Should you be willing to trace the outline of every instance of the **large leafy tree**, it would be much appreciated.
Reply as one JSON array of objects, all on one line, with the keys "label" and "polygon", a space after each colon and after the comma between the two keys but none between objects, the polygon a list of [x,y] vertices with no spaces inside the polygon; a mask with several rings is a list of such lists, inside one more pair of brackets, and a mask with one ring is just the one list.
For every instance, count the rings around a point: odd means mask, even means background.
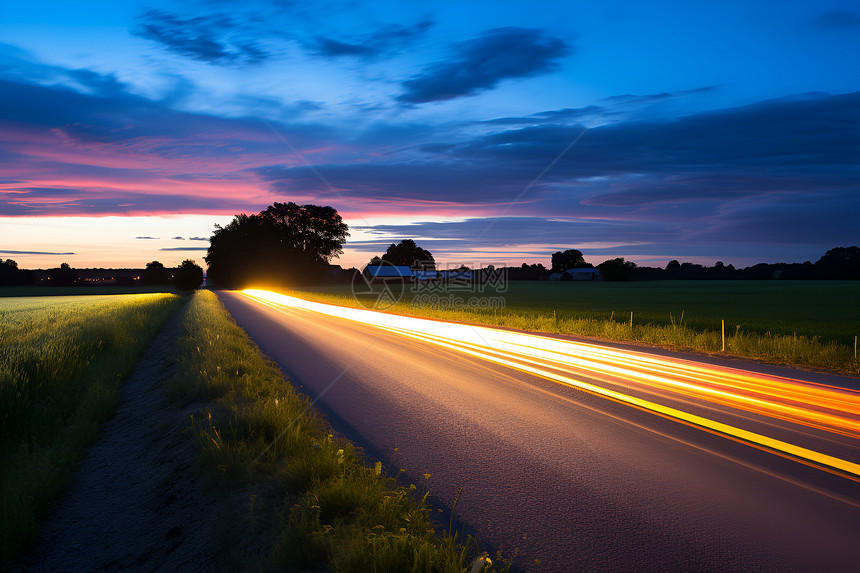
[{"label": "large leafy tree", "polygon": [[160,261],[152,261],[147,263],[145,269],[142,274],[142,282],[146,284],[159,285],[163,285],[168,283],[170,278],[170,272]]},{"label": "large leafy tree", "polygon": [[71,286],[77,281],[77,270],[73,268],[67,263],[62,263],[59,268],[49,270],[49,277],[53,285],[60,286]]},{"label": "large leafy tree", "polygon": [[196,290],[203,283],[204,277],[203,269],[191,259],[185,259],[176,270],[174,274],[174,284],[178,289],[186,292]]},{"label": "large leafy tree", "polygon": [[[425,270],[435,270],[436,266],[434,257],[429,251],[420,247],[411,239],[405,239],[396,244],[391,244],[381,258],[381,260],[397,266],[407,266],[418,269]],[[379,257],[374,257],[369,264],[371,266],[382,264]]]},{"label": "large leafy tree", "polygon": [[0,258],[0,285],[10,285],[19,284],[20,280],[21,271],[19,270],[17,262],[11,259],[7,259],[4,261]]},{"label": "large leafy tree", "polygon": [[633,261],[625,261],[624,258],[616,258],[605,261],[596,267],[601,274],[604,280],[613,281],[631,281],[635,279],[636,265]]},{"label": "large leafy tree", "polygon": [[838,279],[855,280],[860,279],[860,249],[856,246],[850,246],[848,247],[838,247],[828,250],[825,255],[818,260],[815,265],[816,278],[827,279]]},{"label": "large leafy tree", "polygon": [[558,273],[575,268],[585,268],[594,266],[585,261],[582,252],[576,249],[569,249],[564,251],[560,251],[552,254],[552,272]]},{"label": "large leafy tree", "polygon": [[208,279],[219,286],[235,288],[255,283],[270,282],[298,284],[312,282],[320,277],[331,260],[342,253],[342,246],[349,234],[348,227],[334,208],[311,205],[301,206],[291,203],[275,203],[260,213],[252,215],[239,214],[225,227],[218,226],[210,239],[210,246],[205,260],[209,266]]}]

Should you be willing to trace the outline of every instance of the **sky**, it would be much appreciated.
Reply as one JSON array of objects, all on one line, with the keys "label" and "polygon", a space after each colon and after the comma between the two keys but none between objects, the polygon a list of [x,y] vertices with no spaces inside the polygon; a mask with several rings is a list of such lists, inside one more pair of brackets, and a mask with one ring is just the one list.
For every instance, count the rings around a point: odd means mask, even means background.
[{"label": "sky", "polygon": [[814,262],[830,248],[860,244],[860,5],[852,1],[688,1],[349,2],[272,0],[157,2],[80,1],[0,3],[0,258],[14,258],[22,268],[79,267],[140,267],[154,259],[172,267],[188,257],[202,264],[212,231],[239,213],[256,213],[274,202],[331,205],[345,218],[351,233],[338,264],[359,267],[400,239],[413,238],[440,262],[459,265],[549,263],[552,252],[577,247],[594,264],[617,257],[661,268],[671,259],[711,265],[718,260],[740,267],[761,262]]}]

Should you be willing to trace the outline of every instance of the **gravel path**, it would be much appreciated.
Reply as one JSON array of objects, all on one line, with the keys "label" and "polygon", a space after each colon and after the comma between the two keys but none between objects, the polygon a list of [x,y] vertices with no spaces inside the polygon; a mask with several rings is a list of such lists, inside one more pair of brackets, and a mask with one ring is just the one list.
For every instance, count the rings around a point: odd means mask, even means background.
[{"label": "gravel path", "polygon": [[177,368],[172,352],[184,312],[180,312],[151,343],[130,379],[124,384],[121,401],[114,416],[102,426],[100,437],[78,468],[71,485],[44,524],[33,551],[19,563],[21,571],[209,571],[215,568],[211,542],[214,518],[211,498],[201,491],[196,467],[194,443],[185,432],[189,424],[189,416],[199,405],[180,408],[165,403],[164,384]]}]

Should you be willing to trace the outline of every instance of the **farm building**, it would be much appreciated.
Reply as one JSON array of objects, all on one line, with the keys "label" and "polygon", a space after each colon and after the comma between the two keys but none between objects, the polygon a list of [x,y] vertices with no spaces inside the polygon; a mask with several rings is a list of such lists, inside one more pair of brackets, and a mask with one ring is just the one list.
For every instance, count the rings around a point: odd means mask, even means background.
[{"label": "farm building", "polygon": [[550,281],[583,281],[602,280],[602,276],[596,268],[579,268],[569,269],[561,273],[553,273],[550,277]]}]

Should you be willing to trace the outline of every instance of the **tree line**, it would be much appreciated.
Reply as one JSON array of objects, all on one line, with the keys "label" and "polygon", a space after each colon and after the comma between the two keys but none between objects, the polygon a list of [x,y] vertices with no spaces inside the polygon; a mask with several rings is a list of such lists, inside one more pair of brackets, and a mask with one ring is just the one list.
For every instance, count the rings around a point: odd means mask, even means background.
[{"label": "tree line", "polygon": [[103,279],[103,275],[108,274],[114,277],[114,284],[126,286],[140,284],[153,286],[157,285],[164,286],[171,285],[182,291],[190,291],[200,287],[204,280],[204,270],[191,259],[184,260],[178,267],[168,268],[158,261],[150,261],[143,270],[125,269],[77,269],[64,262],[58,267],[43,272],[23,269],[19,269],[17,262],[11,259],[0,260],[0,286],[25,286],[29,285],[74,286],[87,285],[93,274]]},{"label": "tree line", "polygon": [[860,247],[850,246],[830,249],[814,263],[807,261],[800,263],[761,263],[743,268],[737,268],[718,260],[713,267],[671,259],[665,268],[644,266],[637,266],[634,262],[616,258],[594,265],[585,261],[581,251],[574,248],[552,254],[552,265],[549,269],[539,263],[530,265],[524,264],[520,267],[507,267],[508,278],[512,280],[547,280],[553,274],[576,268],[596,268],[605,280],[623,281],[644,280],[769,280],[773,279],[790,280],[860,280]]},{"label": "tree line", "polygon": [[[205,259],[208,266],[207,281],[220,288],[277,285],[306,285],[335,280],[348,280],[358,269],[344,270],[330,262],[343,252],[343,246],[349,234],[347,225],[336,210],[329,206],[303,205],[276,202],[257,214],[239,214],[225,227],[216,224]],[[762,263],[741,269],[718,262],[712,267],[672,259],[665,268],[641,266],[621,258],[613,258],[596,265],[586,262],[581,250],[569,249],[552,253],[549,269],[541,263],[504,267],[508,280],[548,280],[552,274],[579,268],[596,268],[604,280],[621,281],[644,280],[749,279],[841,279],[860,280],[860,247],[851,246],[831,248],[815,263]],[[197,288],[203,281],[203,269],[189,258],[176,269],[169,269],[156,260],[148,263],[141,274],[139,284],[174,284],[185,291]],[[421,247],[411,238],[390,245],[384,253],[371,259],[368,266],[388,264],[409,267],[415,270],[436,270],[437,265],[431,252]],[[20,270],[15,260],[0,261],[0,285],[18,285],[35,284],[34,271]],[[50,284],[64,286],[81,283],[76,270],[65,263],[47,271]]]}]

